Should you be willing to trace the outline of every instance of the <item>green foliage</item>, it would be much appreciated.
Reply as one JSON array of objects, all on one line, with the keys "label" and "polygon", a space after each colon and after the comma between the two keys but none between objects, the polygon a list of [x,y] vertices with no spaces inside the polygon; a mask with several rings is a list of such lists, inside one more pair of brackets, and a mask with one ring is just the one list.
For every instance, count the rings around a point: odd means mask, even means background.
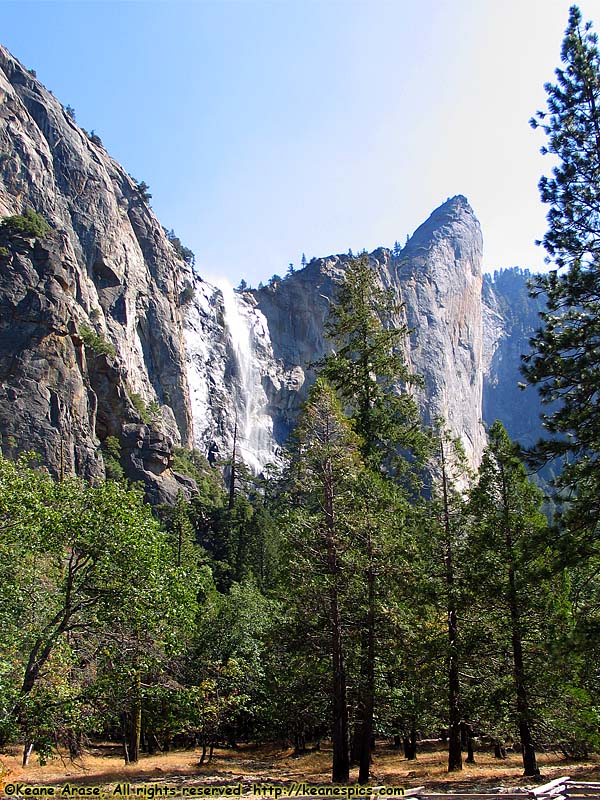
[{"label": "green foliage", "polygon": [[267,665],[271,639],[277,619],[277,604],[267,600],[251,579],[232,585],[226,594],[212,594],[208,601],[205,614],[199,622],[194,647],[194,657],[187,677],[188,683],[208,693],[207,702],[200,720],[201,741],[213,743],[218,736],[234,745],[238,737],[254,738],[262,728],[271,731],[268,711],[267,684]]},{"label": "green foliage", "polygon": [[[174,230],[166,231],[165,230],[167,238],[175,250],[178,256],[186,263],[193,268],[195,261],[195,255],[190,249],[183,245],[180,239],[175,234]],[[137,186],[139,190],[141,184]],[[148,199],[152,196],[148,195]]]},{"label": "green foliage", "polygon": [[79,328],[79,334],[86,347],[96,355],[106,355],[115,358],[116,352],[114,345],[101,333],[97,333],[87,325],[81,325]]},{"label": "green foliage", "polygon": [[595,531],[599,515],[598,455],[600,451],[600,420],[596,400],[600,391],[600,360],[598,344],[600,340],[600,120],[600,55],[590,22],[583,26],[579,8],[572,6],[561,52],[563,67],[556,71],[557,84],[547,84],[548,112],[539,112],[532,124],[541,126],[548,138],[546,151],[559,159],[552,178],[543,177],[539,183],[542,201],[549,204],[548,229],[543,241],[550,256],[560,268],[568,268],[565,274],[553,271],[536,279],[537,292],[544,291],[547,297],[547,310],[541,316],[544,324],[531,341],[532,353],[526,356],[523,371],[528,380],[537,385],[542,401],[550,406],[543,423],[553,438],[540,444],[536,453],[539,463],[558,457],[567,457],[567,463],[558,482],[568,492],[574,524]]},{"label": "green foliage", "polygon": [[140,394],[132,391],[128,391],[128,396],[132,404],[142,420],[147,426],[158,420],[160,414],[160,406],[157,401],[150,401],[147,405],[144,401]]},{"label": "green foliage", "polygon": [[569,265],[580,268],[597,264],[600,253],[600,140],[598,134],[600,119],[598,100],[600,93],[600,55],[597,45],[597,37],[590,22],[582,26],[582,16],[578,7],[572,5],[561,51],[562,67],[556,70],[557,83],[544,85],[548,96],[548,112],[540,112],[530,121],[533,127],[540,126],[547,136],[547,146],[541,151],[557,156],[560,162],[553,170],[553,178],[542,177],[539,185],[542,201],[551,205],[548,215],[549,228],[543,239],[544,246],[560,268]]},{"label": "green foliage", "polygon": [[0,224],[0,231],[6,231],[9,235],[17,233],[38,238],[47,238],[53,230],[43,217],[32,209],[28,208],[23,215],[17,215],[5,217]]},{"label": "green foliage", "polygon": [[4,258],[8,258],[9,257],[11,253],[10,249],[4,246],[0,246],[0,257]]},{"label": "green foliage", "polygon": [[274,581],[277,569],[278,535],[275,523],[269,511],[258,497],[250,500],[240,492],[236,492],[232,506],[225,504],[225,495],[221,496],[219,505],[208,506],[195,497],[192,503],[195,510],[199,541],[209,554],[216,584],[220,591],[228,591],[232,583],[252,579],[263,591],[268,591]]},{"label": "green foliage", "polygon": [[143,400],[140,394],[135,392],[129,392],[128,395],[134,407],[143,421],[147,423],[150,421],[145,402]]},{"label": "green foliage", "polygon": [[[490,443],[484,454],[478,482],[470,498],[471,529],[469,542],[471,583],[493,633],[487,638],[488,661],[497,676],[500,665],[501,674],[512,675],[512,683],[506,681],[503,686],[489,673],[482,679],[490,697],[501,697],[507,702],[514,733],[524,745],[523,756],[526,774],[534,774],[535,760],[533,745],[534,734],[544,723],[544,710],[538,699],[542,697],[552,706],[552,696],[559,704],[565,692],[565,683],[556,680],[555,663],[548,670],[548,654],[555,648],[559,630],[564,625],[563,614],[568,612],[568,598],[561,570],[557,562],[558,545],[541,511],[542,495],[528,480],[525,469],[501,423],[496,422],[489,432]],[[495,709],[488,706],[492,724],[507,725],[506,717],[494,719]],[[482,678],[487,673],[481,662],[477,667]]]},{"label": "green foliage", "polygon": [[160,413],[160,404],[155,400],[151,400],[147,405],[147,412],[151,419],[154,419],[158,417]]},{"label": "green foliage", "polygon": [[136,183],[135,187],[137,192],[139,196],[143,202],[148,203],[152,196],[149,192],[149,188],[147,184],[143,181]]},{"label": "green foliage", "polygon": [[304,615],[308,615],[311,631],[310,646],[330,668],[326,689],[332,709],[333,766],[331,778],[335,781],[349,781],[347,672],[348,646],[346,631],[357,620],[353,601],[357,600],[361,586],[356,560],[358,543],[356,533],[358,526],[354,517],[357,501],[357,482],[362,466],[359,441],[342,412],[341,405],[332,388],[322,378],[313,386],[296,431],[290,470],[290,509],[285,518],[290,568],[288,591],[291,586]]},{"label": "green foliage", "polygon": [[121,446],[117,437],[109,436],[104,441],[102,446],[103,452],[103,457],[106,473],[106,477],[111,480],[120,481],[124,479],[124,471],[120,463],[121,451]]},{"label": "green foliage", "polygon": [[181,648],[193,625],[203,581],[200,572],[183,571],[174,561],[169,541],[138,494],[111,482],[91,488],[76,480],[55,483],[49,476],[31,469],[24,458],[15,463],[0,458],[0,618],[3,635],[0,644],[0,729],[5,739],[23,738],[26,748],[32,743],[42,756],[76,729],[94,725],[96,710],[109,716],[131,706],[132,676],[144,672],[149,686]]},{"label": "green foliage", "polygon": [[398,457],[398,450],[423,454],[426,443],[419,421],[417,406],[413,396],[405,388],[410,384],[419,384],[420,380],[407,369],[401,346],[409,332],[401,321],[401,307],[391,291],[381,287],[366,254],[349,262],[325,331],[335,346],[335,352],[324,359],[319,366],[351,410],[358,434],[362,437],[362,452],[367,461],[378,469],[392,461],[397,472],[405,469],[406,462]]},{"label": "green foliage", "polygon": [[197,499],[198,504],[211,507],[221,507],[224,502],[224,486],[221,474],[217,469],[211,467],[208,461],[199,451],[194,449],[190,450],[183,448],[174,448],[172,469],[190,477],[196,482],[199,492]]},{"label": "green foliage", "polygon": [[194,290],[192,286],[186,283],[186,285],[180,294],[180,305],[186,305],[192,302],[195,296]]}]

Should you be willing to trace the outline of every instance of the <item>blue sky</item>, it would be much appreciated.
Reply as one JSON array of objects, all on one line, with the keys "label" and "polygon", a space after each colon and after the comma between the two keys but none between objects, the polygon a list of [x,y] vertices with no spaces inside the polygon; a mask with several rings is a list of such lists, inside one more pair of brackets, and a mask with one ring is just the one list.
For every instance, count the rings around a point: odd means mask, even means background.
[{"label": "blue sky", "polygon": [[[544,234],[546,209],[538,200],[537,181],[552,164],[538,154],[544,135],[529,128],[528,120],[545,102],[543,83],[554,78],[570,0],[255,0],[115,2],[0,0],[1,40],[64,104],[74,106],[78,123],[100,135],[106,148],[133,176],[149,184],[156,216],[195,252],[200,272],[256,283],[299,263],[303,252],[310,257],[402,242],[444,199],[459,193],[467,196],[484,229],[484,269],[517,265],[541,269],[544,253],[532,243]],[[595,19],[596,3],[586,0],[579,3],[585,19]]]}]

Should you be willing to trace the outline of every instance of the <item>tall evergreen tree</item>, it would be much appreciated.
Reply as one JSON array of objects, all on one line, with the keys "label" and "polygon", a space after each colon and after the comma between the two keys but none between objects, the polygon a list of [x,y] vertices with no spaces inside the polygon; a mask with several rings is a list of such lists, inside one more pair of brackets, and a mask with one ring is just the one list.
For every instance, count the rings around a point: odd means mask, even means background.
[{"label": "tall evergreen tree", "polygon": [[548,111],[539,113],[530,123],[535,127],[541,126],[549,140],[543,151],[559,158],[552,177],[542,177],[539,185],[542,201],[550,205],[547,231],[543,239],[544,246],[559,269],[537,278],[537,292],[546,292],[549,307],[542,315],[543,325],[531,341],[532,353],[524,358],[523,372],[527,379],[538,386],[542,400],[552,406],[544,418],[544,424],[553,438],[538,445],[536,455],[540,461],[563,456],[567,462],[559,483],[569,491],[573,509],[572,520],[581,527],[596,530],[600,516],[600,413],[597,408],[600,391],[600,56],[591,23],[583,24],[580,10],[572,5],[561,53],[563,67],[556,70],[557,82],[546,84]]},{"label": "tall evergreen tree", "polygon": [[435,558],[432,574],[442,573],[441,587],[435,587],[446,602],[447,626],[446,671],[448,703],[448,772],[462,770],[461,725],[463,721],[460,684],[459,610],[464,594],[464,569],[461,563],[463,554],[466,524],[464,488],[468,474],[465,455],[460,442],[453,438],[440,419],[437,424],[436,437],[436,446],[431,466],[435,484],[429,508],[433,510],[438,523],[433,536],[429,535]]},{"label": "tall evergreen tree", "polygon": [[292,569],[289,581],[301,583],[295,587],[298,599],[305,598],[327,631],[327,639],[322,645],[330,661],[333,753],[332,778],[334,782],[349,782],[347,679],[347,616],[356,567],[353,557],[356,547],[353,519],[355,502],[353,489],[361,468],[358,440],[345,417],[335,393],[325,381],[319,379],[313,388],[296,430],[296,444],[292,457],[290,472],[291,485],[290,496],[294,510],[290,513],[286,524]]},{"label": "tall evergreen tree", "polygon": [[[524,467],[515,454],[515,449],[501,423],[497,421],[489,431],[489,444],[484,454],[477,485],[472,492],[470,511],[474,520],[470,548],[477,561],[474,569],[482,603],[494,602],[494,613],[501,613],[499,638],[511,652],[514,692],[516,699],[516,711],[525,775],[538,774],[532,729],[534,718],[531,696],[534,683],[534,672],[527,651],[527,642],[535,638],[534,610],[541,594],[540,582],[541,568],[540,560],[546,549],[547,522],[540,509],[542,495],[528,480]],[[538,584],[536,591],[532,593],[531,584]]]},{"label": "tall evergreen tree", "polygon": [[[324,359],[321,365],[324,374],[337,390],[350,410],[361,444],[363,458],[369,469],[378,474],[409,477],[409,459],[424,450],[426,439],[422,432],[416,403],[413,395],[406,391],[407,384],[417,382],[406,366],[402,346],[408,332],[402,320],[401,309],[392,292],[381,287],[366,253],[349,263],[338,291],[337,301],[326,329],[335,346],[335,352]],[[367,599],[364,622],[363,667],[353,752],[360,765],[359,782],[367,783],[369,775],[373,734],[376,646],[376,600],[378,592],[376,554],[382,550],[377,545],[378,530],[367,521],[365,529],[366,564],[364,569],[365,595]]]},{"label": "tall evergreen tree", "polygon": [[369,256],[365,254],[350,261],[340,285],[331,317],[326,326],[326,332],[336,351],[321,362],[322,370],[349,408],[362,444],[363,457],[376,471],[391,468],[397,472],[403,472],[411,455],[425,452],[427,440],[422,431],[415,397],[406,389],[410,385],[419,385],[419,378],[409,372],[403,349],[408,333],[402,317],[402,308],[392,290],[382,287],[369,261]]}]

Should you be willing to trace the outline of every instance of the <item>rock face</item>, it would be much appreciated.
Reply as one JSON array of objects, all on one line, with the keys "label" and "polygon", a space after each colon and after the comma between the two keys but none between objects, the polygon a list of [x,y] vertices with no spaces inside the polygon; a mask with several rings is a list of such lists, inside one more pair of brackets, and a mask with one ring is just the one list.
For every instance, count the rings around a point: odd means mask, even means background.
[{"label": "rock face", "polygon": [[[174,443],[190,444],[192,431],[184,352],[180,298],[191,273],[169,242],[135,181],[106,153],[96,136],[91,138],[78,127],[55,98],[4,49],[0,50],[0,216],[22,214],[28,207],[43,216],[53,230],[48,237],[37,238],[4,230],[1,246],[0,327],[0,422],[5,452],[34,448],[54,473],[76,473],[92,480],[104,476],[101,445],[108,435],[118,437],[122,450],[122,465],[130,478],[144,481],[154,501],[174,499],[179,485],[169,468]],[[152,415],[143,410],[151,403]]]},{"label": "rock face", "polygon": [[483,380],[482,362],[483,352],[482,303],[482,237],[479,224],[465,197],[457,196],[438,208],[414,234],[400,255],[396,274],[406,306],[408,326],[412,330],[410,356],[414,371],[424,377],[425,386],[420,398],[425,422],[430,424],[437,416],[445,419],[450,429],[462,439],[467,456],[472,464],[479,464],[485,442],[485,436],[482,424],[481,403]]},{"label": "rock face", "polygon": [[[0,218],[33,210],[51,225],[47,236],[5,225],[0,228],[0,430],[4,454],[34,449],[54,474],[77,474],[94,481],[105,477],[104,449],[114,452],[115,438],[121,447],[121,466],[129,478],[143,481],[152,502],[173,502],[179,491],[194,492],[193,482],[171,470],[174,446],[196,446],[213,461],[230,458],[235,438],[237,451],[256,473],[278,458],[315,377],[313,366],[331,347],[323,331],[349,256],[314,259],[307,267],[258,290],[235,292],[228,285],[212,286],[193,273],[148,207],[145,186],[137,183],[105,151],[99,139],[81,130],[58,101],[4,49],[0,52]],[[513,436],[532,423],[515,398],[519,360],[536,312],[508,277],[481,285],[482,238],[479,224],[465,198],[457,195],[439,207],[400,250],[377,249],[369,258],[381,284],[392,290],[403,309],[394,323],[410,327],[405,356],[410,369],[425,379],[417,395],[425,423],[442,416],[463,442],[471,463],[477,466],[486,440],[482,420],[505,419]]]},{"label": "rock face", "polygon": [[528,291],[528,282],[533,276],[528,272],[514,268],[497,272],[493,277],[485,275],[483,288],[484,336],[485,341],[484,382],[482,411],[484,420],[491,425],[497,418],[502,421],[511,437],[527,447],[532,445],[545,434],[540,418],[544,410],[535,387],[521,388],[524,380],[520,372],[521,356],[529,350],[529,340],[536,329],[540,327],[539,313],[545,309],[544,297],[530,298]]},{"label": "rock face", "polygon": [[[231,455],[237,410],[237,431],[247,460],[255,469],[276,458],[297,418],[315,376],[311,366],[330,350],[323,327],[350,257],[334,256],[312,261],[306,268],[259,290],[232,295],[198,280],[195,305],[188,319],[187,341],[197,446],[223,459]],[[448,200],[417,230],[404,249],[394,255],[382,247],[369,257],[382,285],[392,289],[404,312],[396,324],[406,324],[412,330],[405,354],[411,370],[424,378],[425,388],[417,394],[426,423],[441,415],[462,439],[471,462],[478,463],[486,440],[481,420],[482,373],[482,240],[480,227],[464,196]],[[249,359],[255,367],[249,372],[244,365]]]}]

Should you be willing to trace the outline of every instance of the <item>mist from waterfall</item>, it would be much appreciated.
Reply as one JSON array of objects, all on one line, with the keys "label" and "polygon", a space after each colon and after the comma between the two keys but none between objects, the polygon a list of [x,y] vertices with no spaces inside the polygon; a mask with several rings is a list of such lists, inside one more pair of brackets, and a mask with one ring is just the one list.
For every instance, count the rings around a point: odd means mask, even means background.
[{"label": "mist from waterfall", "polygon": [[266,410],[267,398],[262,383],[254,346],[254,327],[258,322],[253,308],[247,303],[241,297],[226,280],[220,279],[214,283],[222,294],[226,327],[229,333],[237,369],[237,376],[232,384],[237,420],[237,447],[241,458],[255,474],[260,473],[265,464],[273,459],[273,449],[272,421]]}]

